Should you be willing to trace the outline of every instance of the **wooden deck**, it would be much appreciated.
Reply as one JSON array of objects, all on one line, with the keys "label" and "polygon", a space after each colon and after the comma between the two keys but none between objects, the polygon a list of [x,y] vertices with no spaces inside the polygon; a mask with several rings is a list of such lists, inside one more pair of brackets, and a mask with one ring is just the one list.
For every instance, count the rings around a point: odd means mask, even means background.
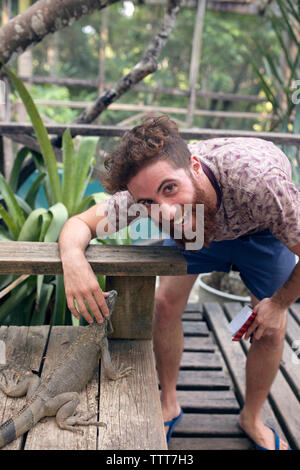
[{"label": "wooden deck", "polygon": [[[224,304],[206,303],[202,305],[188,304],[183,317],[185,345],[178,382],[178,392],[184,415],[173,434],[168,450],[229,450],[252,449],[251,442],[244,436],[237,423],[239,411],[243,401],[245,386],[244,369],[248,344],[231,342],[226,325],[242,306],[235,303]],[[100,420],[107,423],[107,428],[86,427],[82,435],[59,430],[53,418],[46,418],[36,425],[24,438],[19,438],[4,449],[68,449],[109,450],[128,449],[128,441],[131,449],[145,449],[145,442],[149,443],[148,449],[165,449],[162,437],[153,435],[154,424],[151,417],[159,415],[159,410],[152,410],[158,404],[155,365],[151,359],[152,340],[110,340],[113,362],[134,365],[135,373],[117,382],[110,382],[101,375],[101,367],[95,374],[93,379],[81,394],[80,411],[95,410]],[[294,304],[289,313],[288,325],[282,361],[268,400],[263,409],[264,420],[278,429],[281,436],[287,439],[292,448],[300,450],[300,422],[299,418],[300,378],[300,304]],[[49,326],[33,327],[1,327],[0,338],[7,346],[7,357],[15,358],[44,376],[58,356],[62,354],[79,331],[76,327],[54,327],[49,335]],[[7,419],[24,405],[25,399],[6,398],[0,390],[0,423]]]},{"label": "wooden deck", "polygon": [[[152,340],[110,340],[110,349],[112,361],[117,367],[121,365],[134,367],[134,371],[129,375],[117,381],[107,380],[100,366],[87,386],[80,394],[80,402],[77,411],[88,414],[94,411],[99,421],[106,423],[107,427],[98,427],[93,426],[81,427],[83,434],[58,429],[54,417],[44,418],[26,434],[4,447],[5,450],[116,450],[133,449],[137,450],[158,449],[167,449],[164,432],[153,352]],[[7,362],[12,361],[39,372],[42,377],[46,375],[57,360],[66,350],[79,333],[82,327],[62,326],[53,327],[50,332],[49,326],[21,327],[3,325],[0,329],[0,340],[6,344],[6,352]],[[6,421],[24,406],[26,402],[25,398],[9,398],[0,390],[0,423]]]},{"label": "wooden deck", "polygon": [[[170,450],[190,449],[219,450],[246,450],[252,448],[252,444],[243,434],[238,425],[238,416],[244,399],[245,385],[245,363],[249,342],[233,343],[227,331],[227,324],[242,307],[241,304],[231,302],[223,305],[217,303],[189,304],[183,316],[183,326],[185,343],[178,384],[178,392],[184,415],[174,432],[169,446]],[[278,430],[280,435],[287,440],[293,449],[300,449],[300,421],[299,417],[300,381],[300,304],[294,304],[289,311],[288,325],[280,369],[272,386],[269,397],[263,408],[264,421]]]}]

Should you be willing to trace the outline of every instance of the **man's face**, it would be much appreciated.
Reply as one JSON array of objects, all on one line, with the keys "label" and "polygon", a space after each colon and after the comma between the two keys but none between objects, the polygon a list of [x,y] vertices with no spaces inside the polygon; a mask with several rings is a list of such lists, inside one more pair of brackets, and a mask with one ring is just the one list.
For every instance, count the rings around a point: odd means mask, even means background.
[{"label": "man's face", "polygon": [[[192,241],[189,237],[188,241],[184,234],[191,230],[196,233],[197,223],[197,213],[196,208],[197,204],[204,204],[204,246],[209,246],[209,241],[214,233],[216,209],[208,199],[205,192],[200,186],[199,181],[201,181],[201,169],[199,179],[196,172],[188,173],[184,168],[175,168],[167,161],[161,160],[147,166],[140,170],[128,183],[128,189],[136,202],[145,205],[148,211],[149,216],[162,228],[164,220],[169,221],[170,231],[170,236],[176,239],[177,243],[184,247],[187,243]],[[181,237],[177,238],[175,234],[181,232]]]}]

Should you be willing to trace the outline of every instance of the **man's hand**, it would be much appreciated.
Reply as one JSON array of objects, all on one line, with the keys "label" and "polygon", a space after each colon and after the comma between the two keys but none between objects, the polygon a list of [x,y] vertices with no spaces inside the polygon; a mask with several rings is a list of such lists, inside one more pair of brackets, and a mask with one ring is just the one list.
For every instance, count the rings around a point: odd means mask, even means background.
[{"label": "man's hand", "polygon": [[[94,321],[89,312],[90,311],[98,323],[103,322],[103,317],[109,316],[109,311],[105,299],[109,294],[102,291],[99,285],[98,280],[91,267],[84,255],[80,250],[72,252],[72,259],[69,260],[65,258],[63,264],[64,280],[67,303],[68,307],[74,316],[79,319],[81,314],[89,324]],[[76,308],[75,300],[78,308],[78,312]]]},{"label": "man's hand", "polygon": [[270,298],[264,298],[254,307],[253,311],[257,314],[255,319],[248,329],[245,335],[244,339],[248,340],[253,333],[254,340],[258,340],[267,335],[271,335],[283,329],[286,321],[287,310]]}]

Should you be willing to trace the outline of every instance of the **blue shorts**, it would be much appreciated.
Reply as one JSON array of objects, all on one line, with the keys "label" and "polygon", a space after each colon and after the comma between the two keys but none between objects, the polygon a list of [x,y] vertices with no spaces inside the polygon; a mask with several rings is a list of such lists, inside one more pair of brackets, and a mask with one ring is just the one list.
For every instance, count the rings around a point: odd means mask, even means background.
[{"label": "blue shorts", "polygon": [[212,242],[209,248],[204,247],[198,251],[192,252],[185,252],[174,240],[170,239],[164,240],[164,246],[178,246],[187,261],[187,274],[193,274],[208,273],[214,271],[229,272],[232,268],[238,270],[243,281],[246,286],[254,296],[260,300],[266,297],[271,297],[285,282],[294,268],[296,261],[295,254],[291,251],[268,230],[250,235],[245,235],[236,239],[217,242]]}]

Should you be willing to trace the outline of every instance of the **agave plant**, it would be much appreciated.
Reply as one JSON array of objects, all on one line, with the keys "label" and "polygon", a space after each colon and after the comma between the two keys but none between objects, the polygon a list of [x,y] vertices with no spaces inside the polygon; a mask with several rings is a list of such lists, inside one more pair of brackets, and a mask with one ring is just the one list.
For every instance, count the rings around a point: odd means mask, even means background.
[{"label": "agave plant", "polygon": [[[41,149],[41,154],[33,152],[26,148],[21,149],[16,156],[9,182],[0,173],[0,216],[3,222],[0,226],[0,241],[25,241],[56,242],[62,227],[69,217],[84,210],[107,197],[106,193],[100,193],[84,196],[91,177],[91,165],[93,160],[96,143],[95,139],[90,138],[82,140],[76,152],[69,129],[65,131],[62,141],[63,169],[62,181],[60,180],[56,158],[46,129],[35,105],[26,88],[21,81],[10,69],[3,67],[19,94],[25,106],[31,121]],[[70,324],[73,320],[66,306],[63,277],[59,275],[55,276],[25,276],[18,278],[11,276],[0,276],[0,287],[1,291],[14,281],[19,286],[3,299],[0,308],[0,323],[21,324],[30,325],[44,324],[48,307],[51,302],[53,308],[51,324]],[[30,152],[33,157],[39,175],[23,198],[16,194],[19,174],[23,162]],[[42,208],[35,208],[35,201],[37,193],[42,184],[48,203],[48,209]],[[104,288],[104,278],[99,276],[100,287]],[[93,243],[105,243],[108,241],[96,239]],[[120,243],[118,237],[109,242]]]}]

